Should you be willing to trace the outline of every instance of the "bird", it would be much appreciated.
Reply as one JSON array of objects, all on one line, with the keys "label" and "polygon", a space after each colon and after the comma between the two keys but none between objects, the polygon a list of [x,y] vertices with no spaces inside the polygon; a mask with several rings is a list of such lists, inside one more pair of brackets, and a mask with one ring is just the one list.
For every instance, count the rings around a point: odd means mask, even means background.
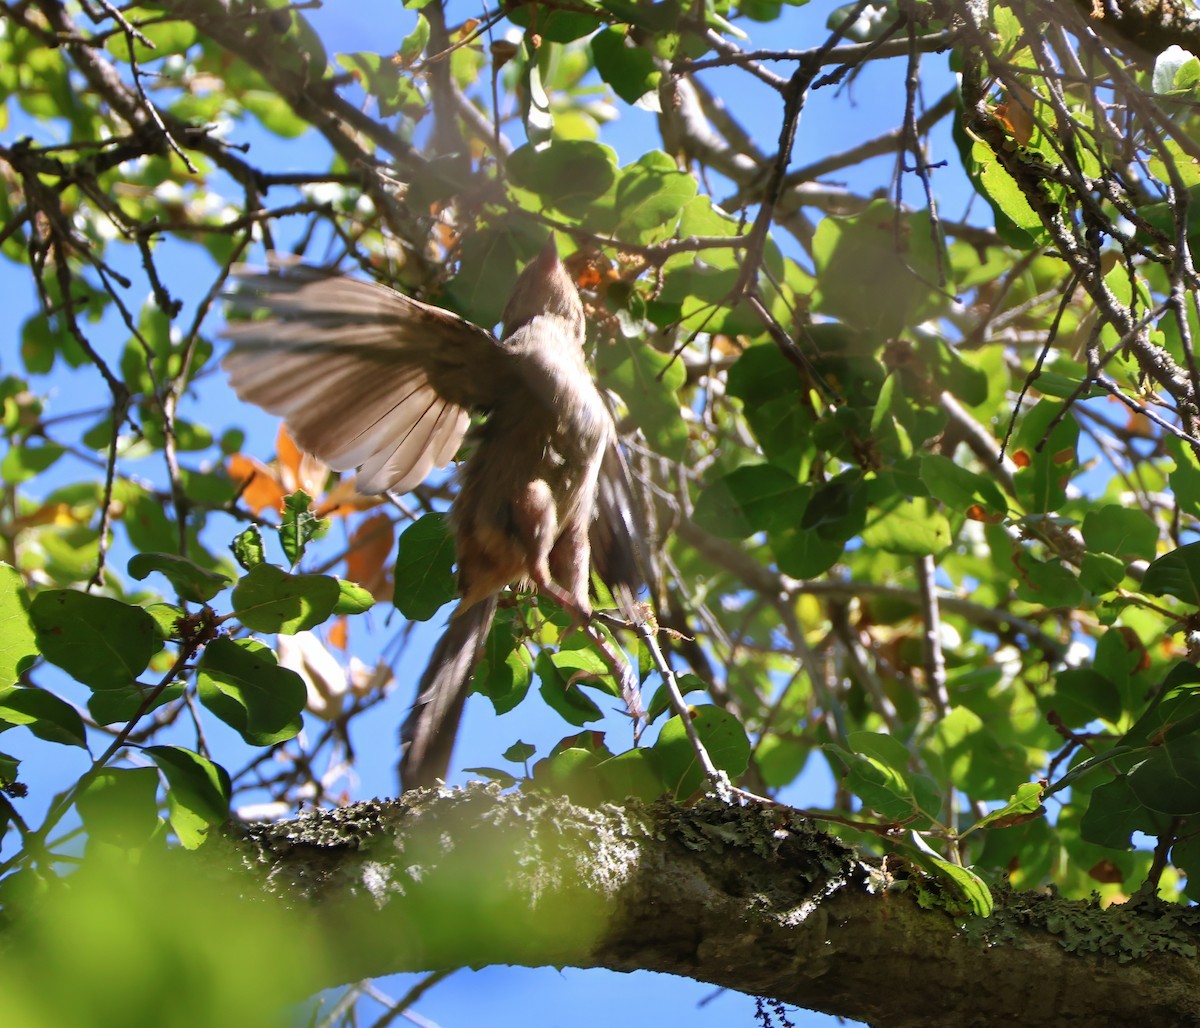
[{"label": "bird", "polygon": [[[230,294],[231,311],[262,316],[228,323],[223,333],[233,345],[221,363],[237,396],[283,418],[297,444],[339,472],[358,468],[356,487],[364,493],[407,492],[456,456],[469,432],[470,453],[458,469],[459,489],[449,512],[455,540],[459,602],[428,663],[401,731],[401,788],[432,785],[447,774],[459,720],[504,587],[525,584],[559,602],[579,625],[591,619],[590,576],[593,568],[628,612],[642,582],[641,533],[626,465],[609,405],[588,369],[583,349],[586,329],[583,303],[552,236],[518,277],[503,312],[500,337],[458,315],[382,285],[300,263],[279,261],[267,273],[235,268],[239,287]],[[621,687],[636,718],[636,684],[624,676]]]}]

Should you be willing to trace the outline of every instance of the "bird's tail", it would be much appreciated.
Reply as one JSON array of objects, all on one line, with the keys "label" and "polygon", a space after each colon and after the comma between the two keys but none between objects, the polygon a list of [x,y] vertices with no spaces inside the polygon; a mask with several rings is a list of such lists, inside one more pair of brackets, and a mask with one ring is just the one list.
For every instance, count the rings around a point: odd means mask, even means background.
[{"label": "bird's tail", "polygon": [[433,652],[419,685],[415,701],[401,729],[401,757],[398,770],[402,789],[432,785],[446,774],[474,669],[490,629],[496,610],[496,596],[491,596],[464,610],[456,610]]}]

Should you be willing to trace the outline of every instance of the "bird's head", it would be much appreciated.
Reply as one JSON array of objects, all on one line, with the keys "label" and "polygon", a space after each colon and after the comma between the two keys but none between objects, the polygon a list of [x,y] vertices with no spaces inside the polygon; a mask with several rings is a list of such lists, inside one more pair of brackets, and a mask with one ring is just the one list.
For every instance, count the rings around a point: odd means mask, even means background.
[{"label": "bird's head", "polygon": [[537,316],[546,314],[562,318],[570,323],[572,334],[582,341],[584,316],[582,305],[574,282],[559,258],[554,237],[552,236],[535,259],[526,266],[518,278],[502,317],[503,337],[507,337]]}]

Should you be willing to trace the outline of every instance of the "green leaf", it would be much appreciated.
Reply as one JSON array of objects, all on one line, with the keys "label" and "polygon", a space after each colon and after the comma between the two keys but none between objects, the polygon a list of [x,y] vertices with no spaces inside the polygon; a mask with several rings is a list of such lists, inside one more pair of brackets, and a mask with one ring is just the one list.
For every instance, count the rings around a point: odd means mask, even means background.
[{"label": "green leaf", "polygon": [[422,15],[418,15],[415,27],[411,33],[403,39],[397,55],[403,65],[407,66],[418,60],[428,44],[430,36],[430,26],[428,20]]},{"label": "green leaf", "polygon": [[[1200,669],[1187,662],[1178,662],[1167,674],[1152,700],[1123,738],[1123,744],[1132,747],[1152,746],[1195,733],[1200,727]],[[1105,654],[1098,645],[1096,658],[1099,663]],[[1121,634],[1109,631],[1102,642]],[[1112,667],[1102,664],[1111,674]]]},{"label": "green leaf", "polygon": [[1054,709],[1066,727],[1081,727],[1098,718],[1114,722],[1120,718],[1122,710],[1120,692],[1112,681],[1096,670],[1088,668],[1064,669],[1056,675],[1054,692],[1038,700],[1043,709]]},{"label": "green leaf", "polygon": [[178,746],[149,746],[142,750],[159,768],[167,782],[168,814],[173,828],[185,849],[195,849],[204,842],[210,828],[222,823],[228,818],[231,784],[225,769],[194,752]]},{"label": "green leaf", "polygon": [[972,830],[984,828],[1003,828],[1023,823],[1044,813],[1044,808],[1040,802],[1045,787],[1039,783],[1026,783],[1018,787],[1017,791],[1004,806],[986,815],[972,826]]},{"label": "green leaf", "polygon": [[1153,561],[1146,570],[1141,585],[1142,591],[1154,595],[1173,596],[1194,606],[1200,606],[1200,542],[1187,544],[1169,552]]},{"label": "green leaf", "polygon": [[1147,809],[1134,792],[1127,777],[1123,776],[1097,787],[1091,794],[1087,809],[1080,821],[1080,831],[1083,839],[1101,846],[1117,849],[1129,849],[1132,833],[1141,831],[1149,835],[1161,835],[1167,831],[1171,820],[1167,815],[1157,814]]},{"label": "green leaf", "polygon": [[602,800],[621,803],[632,797],[651,803],[669,791],[663,780],[661,769],[661,755],[654,749],[634,748],[602,762],[591,771],[599,786]]},{"label": "green leaf", "polygon": [[813,578],[828,570],[843,556],[844,540],[837,538],[827,538],[820,533],[800,528],[789,527],[785,529],[772,529],[769,534],[770,546],[776,557],[780,570],[789,575],[802,579]]},{"label": "green leaf", "polygon": [[545,41],[557,43],[567,43],[591,34],[601,25],[598,17],[581,11],[523,4],[512,8],[507,14],[508,20],[516,26],[536,33]]},{"label": "green leaf", "polygon": [[455,596],[457,590],[453,573],[454,545],[446,515],[430,512],[413,522],[399,535],[394,573],[394,605],[408,620],[426,621]]},{"label": "green leaf", "polygon": [[[733,237],[739,234],[740,225],[738,219],[715,205],[711,197],[704,194],[699,194],[684,205],[680,213],[678,231],[680,238],[703,236]],[[788,266],[790,271],[799,271],[798,266],[793,263]],[[761,344],[764,349],[776,349],[772,344]]]},{"label": "green leaf", "polygon": [[847,741],[854,753],[869,757],[902,774],[907,774],[913,756],[906,745],[900,740],[888,734],[865,731],[854,731],[847,734]]},{"label": "green leaf", "polygon": [[990,890],[984,881],[969,869],[927,854],[922,854],[919,860],[940,877],[949,880],[978,917],[989,917],[993,909],[994,903]]},{"label": "green leaf", "polygon": [[929,382],[938,384],[971,406],[978,406],[987,401],[989,390],[988,375],[978,365],[980,355],[960,351],[943,337],[922,325],[914,330],[913,362],[903,367],[900,372],[909,380],[916,378],[918,387],[915,394]]},{"label": "green leaf", "polygon": [[878,512],[872,511],[862,532],[863,543],[869,547],[904,556],[924,556],[940,553],[951,544],[951,535],[949,523],[943,514],[932,509],[928,499],[922,497],[914,499],[901,499],[889,502]]},{"label": "green leaf", "polygon": [[1171,863],[1185,874],[1187,878],[1184,893],[1194,904],[1200,897],[1200,837],[1194,836],[1188,839],[1178,841],[1171,847]]},{"label": "green leaf", "polygon": [[1174,817],[1187,817],[1200,813],[1200,750],[1197,745],[1197,735],[1193,732],[1181,738],[1171,740],[1163,745],[1152,748],[1148,757],[1129,770],[1127,780],[1133,794],[1148,810]]},{"label": "green leaf", "polygon": [[0,562],[0,689],[10,685],[33,663],[38,653],[36,637],[30,619],[28,594],[18,572],[8,564]]},{"label": "green leaf", "polygon": [[1099,596],[1111,592],[1122,582],[1126,575],[1126,565],[1122,560],[1105,553],[1089,553],[1084,555],[1080,567],[1079,583],[1087,590]]},{"label": "green leaf", "polygon": [[[692,723],[714,766],[734,780],[745,772],[749,764],[750,744],[742,725],[734,715],[714,705],[698,705],[690,709]],[[682,721],[677,715],[666,722],[652,748],[656,758],[659,771],[670,795],[679,800],[686,798],[705,786],[705,777]]]},{"label": "green leaf", "polygon": [[54,464],[66,451],[62,446],[38,440],[36,446],[33,439],[11,447],[0,462],[0,479],[9,484],[16,485],[31,480]]},{"label": "green leaf", "polygon": [[681,15],[681,0],[659,0],[653,4],[640,3],[635,0],[601,0],[600,5],[603,9],[612,13],[618,21],[647,30],[653,33],[667,33],[676,27]]},{"label": "green leaf", "polygon": [[[357,77],[363,89],[377,100],[380,114],[387,119],[398,112],[414,119],[419,119],[426,111],[428,102],[418,88],[411,75],[403,71],[399,63],[390,56],[372,52],[340,53],[337,59],[339,63]],[[403,63],[410,64],[418,60],[429,38],[429,23],[421,16],[412,34],[401,43],[401,55]]]},{"label": "green leaf", "polygon": [[509,155],[506,168],[512,187],[532,193],[546,206],[573,217],[581,217],[587,214],[592,204],[611,190],[617,177],[616,154],[611,148],[586,140],[557,140],[540,150],[527,143]]},{"label": "green leaf", "polygon": [[76,524],[51,532],[43,532],[39,539],[46,556],[46,571],[52,582],[68,584],[85,581],[96,567],[96,551],[99,532],[87,525]]},{"label": "green leaf", "polygon": [[[967,147],[959,146],[968,154],[965,162],[979,192],[992,207],[997,231],[1008,245],[1027,251],[1048,242],[1048,236],[1038,216],[1029,204],[1017,183],[1002,166],[988,145],[980,141],[967,142]],[[963,132],[962,139],[970,139]]]},{"label": "green leaf", "polygon": [[1066,500],[1066,487],[1077,468],[1078,459],[1076,449],[1079,432],[1078,424],[1061,403],[1043,399],[1021,418],[1012,443],[1011,454],[1018,467],[1013,479],[1017,498],[1029,513],[1045,513],[1059,510]]},{"label": "green leaf", "polygon": [[95,689],[117,689],[129,686],[146,668],[152,655],[162,647],[155,620],[143,610],[114,599],[68,590],[45,590],[34,597],[29,611],[40,649],[47,660],[61,668],[81,683]]},{"label": "green leaf", "polygon": [[243,569],[248,571],[265,562],[265,554],[261,534],[257,526],[252,525],[236,536],[230,547],[238,563]]},{"label": "green leaf", "polygon": [[812,745],[796,739],[769,734],[763,737],[754,751],[755,763],[766,785],[772,788],[780,788],[795,781],[804,769],[813,750]]},{"label": "green leaf", "polygon": [[651,151],[621,170],[617,183],[614,209],[616,221],[612,231],[621,238],[643,243],[655,242],[672,236],[681,211],[697,194],[697,183],[692,174],[681,172],[672,158],[660,151]]},{"label": "green leaf", "polygon": [[[647,708],[647,716],[649,723],[655,722],[659,716],[671,709],[670,691],[665,683],[656,689]],[[678,676],[676,684],[682,697],[686,698],[690,694],[707,692],[708,687],[706,683],[696,675],[691,673]]]},{"label": "green leaf", "polygon": [[185,617],[185,611],[179,606],[164,602],[150,603],[144,609],[154,619],[160,638],[164,641],[175,638],[180,638],[179,621]]},{"label": "green leaf", "polygon": [[[939,272],[937,252],[941,242],[935,242],[928,213],[898,213],[888,201],[877,200],[859,215],[845,218],[825,217],[818,226],[813,241],[813,255],[817,268],[816,310],[851,325],[884,337],[895,336],[935,314],[946,305],[945,290],[937,287]],[[864,302],[864,289],[869,289],[870,302]]]},{"label": "green leaf", "polygon": [[813,438],[814,416],[804,400],[805,386],[796,367],[786,360],[775,344],[766,343],[752,346],[742,353],[729,371],[726,386],[727,393],[742,400],[745,417],[768,462],[799,474],[814,451]]},{"label": "green leaf", "polygon": [[524,763],[536,753],[536,747],[535,745],[519,741],[512,745],[501,754],[505,760],[516,763]]},{"label": "green leaf", "polygon": [[799,513],[799,528],[813,532],[823,540],[844,542],[861,531],[865,523],[868,496],[872,492],[890,498],[896,492],[885,488],[882,482],[866,482],[857,470],[851,470],[834,477],[816,488],[804,510],[793,509],[789,512],[793,521]]},{"label": "green leaf", "polygon": [[489,781],[497,782],[503,788],[510,788],[518,783],[518,779],[511,773],[498,768],[482,767],[469,767],[462,770],[466,773],[472,775],[478,775]]},{"label": "green leaf", "polygon": [[185,690],[185,682],[177,681],[169,684],[155,695],[154,700],[142,711],[142,705],[152,690],[146,686],[134,685],[117,689],[107,689],[93,693],[88,700],[88,711],[97,724],[106,725],[131,721],[140,710],[144,713],[149,713],[158,708],[181,697]]},{"label": "green leaf", "polygon": [[246,111],[255,116],[266,130],[284,139],[296,139],[312,127],[309,122],[296,114],[288,102],[275,91],[250,89],[240,92],[240,100]]},{"label": "green leaf", "polygon": [[308,543],[322,537],[328,529],[330,521],[318,517],[312,510],[312,498],[302,491],[298,491],[285,498],[281,523],[278,529],[281,544],[288,562],[294,567],[300,560]]},{"label": "green leaf", "polygon": [[799,484],[793,475],[769,464],[754,464],[743,466],[707,484],[698,496],[694,516],[697,524],[709,532],[725,538],[744,539],[755,533],[776,526],[784,528],[799,520],[805,509],[805,502],[811,490]]},{"label": "green leaf", "polygon": [[341,596],[337,579],[321,575],[291,575],[269,564],[262,564],[255,567],[244,576],[233,591],[232,600],[235,614],[247,628],[257,632],[291,634],[310,629],[322,623],[331,615]]},{"label": "green leaf", "polygon": [[76,805],[89,838],[125,848],[141,847],[149,841],[159,825],[158,808],[156,800],[159,777],[154,768],[102,768],[79,794]]},{"label": "green leaf", "polygon": [[300,676],[288,669],[279,667],[274,653],[258,640],[237,640],[221,637],[209,643],[198,666],[198,691],[201,702],[240,734],[251,746],[270,746],[293,738],[302,726],[301,714],[306,702],[306,688]]},{"label": "green leaf", "polygon": [[1191,446],[1173,436],[1167,435],[1162,443],[1176,464],[1169,477],[1170,486],[1180,511],[1194,516],[1200,516],[1200,458],[1196,455]]},{"label": "green leaf", "polygon": [[71,705],[47,690],[37,687],[16,687],[0,693],[0,719],[11,724],[27,726],[34,735],[46,741],[86,748],[86,732],[80,715]]},{"label": "green leaf", "polygon": [[664,456],[682,461],[686,453],[688,434],[686,422],[681,418],[678,392],[686,382],[686,370],[681,361],[655,350],[641,341],[635,341],[623,336],[613,346],[602,349],[597,360],[597,374],[603,385],[616,391],[628,406],[633,419],[645,434],[651,447]]},{"label": "green leaf", "polygon": [[492,703],[497,714],[503,714],[514,708],[524,699],[532,682],[533,673],[529,659],[523,648],[518,645],[513,625],[514,616],[511,612],[499,611],[494,621],[473,678],[473,690],[487,697]]},{"label": "green leaf", "polygon": [[374,604],[375,600],[370,591],[354,582],[337,578],[339,590],[339,598],[333,610],[333,615],[354,615],[367,612]]},{"label": "green leaf", "polygon": [[1014,777],[1024,778],[1027,774],[1024,753],[1005,750],[997,739],[995,731],[977,714],[965,706],[954,706],[937,724],[927,744],[927,753],[932,773],[942,780],[952,782],[971,798],[983,800],[1010,796]]},{"label": "green leaf", "polygon": [[[175,54],[182,54],[198,40],[198,32],[194,25],[183,19],[152,21],[137,19],[139,32],[152,46],[148,46],[140,38],[133,41],[132,54],[139,64],[145,64]],[[131,55],[130,41],[123,32],[115,32],[105,40],[105,47],[120,61],[129,63]]]},{"label": "green leaf", "polygon": [[956,513],[966,513],[974,507],[979,507],[990,514],[1003,515],[1007,510],[1007,504],[1002,493],[992,480],[958,465],[948,458],[938,454],[926,454],[921,457],[920,473],[921,479],[932,495]]},{"label": "green leaf", "polygon": [[662,269],[665,279],[662,288],[647,306],[648,315],[659,325],[675,325],[694,332],[757,335],[761,330],[761,321],[743,298],[732,309],[727,302],[741,272],[735,254],[712,249],[700,256],[689,253],[680,253],[668,258]]},{"label": "green leaf", "polygon": [[[126,508],[121,522],[134,549],[139,552],[173,552],[179,547],[179,526],[172,518],[168,509],[174,505],[164,505],[156,495],[135,483],[119,479],[114,484],[114,498]],[[189,519],[187,551],[192,559],[203,566],[215,568],[218,562],[207,553],[205,547],[199,543],[198,534],[205,521],[196,510]]]},{"label": "green leaf", "polygon": [[620,690],[607,666],[586,634],[582,632],[573,632],[561,639],[557,649],[548,651],[549,659],[566,679],[578,676],[578,683],[603,690],[614,696],[620,696]]},{"label": "green leaf", "polygon": [[537,655],[534,669],[539,678],[539,691],[546,703],[570,724],[582,726],[602,718],[603,713],[593,700],[581,691],[579,683],[569,684],[572,674],[566,673],[557,666],[548,652],[544,650]]},{"label": "green leaf", "polygon": [[899,823],[908,820],[921,812],[905,776],[878,758],[851,752],[832,744],[826,744],[822,747],[827,756],[841,764],[844,771],[840,776],[846,788],[861,800],[865,808],[875,812],[886,820]]},{"label": "green leaf", "polygon": [[0,786],[8,786],[18,781],[18,771],[21,761],[5,753],[0,752]]},{"label": "green leaf", "polygon": [[627,44],[627,33],[617,28],[607,28],[597,33],[590,41],[595,67],[601,78],[610,85],[619,97],[627,103],[635,104],[646,94],[657,89],[661,76],[651,52],[643,47]]},{"label": "green leaf", "polygon": [[1082,534],[1089,549],[1124,559],[1145,559],[1152,560],[1155,556],[1158,537],[1158,531],[1152,519],[1141,509],[1114,505],[1107,505],[1097,509],[1089,510],[1083,519]]},{"label": "green leaf", "polygon": [[607,751],[576,747],[566,747],[537,762],[532,772],[532,781],[539,789],[570,797],[573,801],[582,805],[596,805],[604,800],[595,772],[596,767],[606,759]]},{"label": "green leaf", "polygon": [[151,573],[156,571],[164,575],[176,589],[181,599],[198,603],[206,603],[231,584],[232,580],[225,575],[205,569],[187,558],[176,554],[155,552],[137,554],[128,562],[128,570],[131,576],[138,580],[143,580]]},{"label": "green leaf", "polygon": [[1074,607],[1083,601],[1083,588],[1080,581],[1072,571],[1057,560],[1040,561],[1025,550],[1017,554],[1015,563],[1020,575],[1017,584],[1017,595],[1023,600],[1049,607]]}]

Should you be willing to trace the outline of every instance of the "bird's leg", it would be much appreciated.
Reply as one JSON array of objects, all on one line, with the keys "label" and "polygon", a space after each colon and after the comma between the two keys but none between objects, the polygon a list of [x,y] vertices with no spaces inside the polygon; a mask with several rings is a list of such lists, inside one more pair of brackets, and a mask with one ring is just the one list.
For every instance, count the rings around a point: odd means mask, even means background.
[{"label": "bird's leg", "polygon": [[[629,662],[598,628],[588,594],[588,577],[590,565],[590,543],[587,523],[581,518],[572,519],[559,530],[556,507],[550,486],[543,480],[535,480],[524,486],[512,501],[515,525],[519,537],[526,546],[528,574],[539,592],[551,597],[572,616],[572,624],[568,631],[581,627],[587,632],[601,658],[619,685],[627,710],[635,725],[635,742],[646,719],[636,675]],[[569,687],[582,678],[590,677],[589,672],[579,672],[567,683]]]},{"label": "bird's leg", "polygon": [[[634,725],[634,741],[637,742],[646,724],[647,714],[641,702],[641,694],[637,676],[624,653],[612,645],[609,639],[601,630],[594,614],[585,628],[596,650],[619,685],[623,702]],[[572,682],[580,676],[573,676]],[[587,671],[580,674],[586,677]]]},{"label": "bird's leg", "polygon": [[[578,619],[580,624],[590,621],[592,614],[589,595],[589,576],[591,560],[589,527],[581,517],[569,518],[563,526],[548,555],[547,566],[552,580],[547,591]],[[566,599],[561,599],[559,594],[565,595]]]}]

